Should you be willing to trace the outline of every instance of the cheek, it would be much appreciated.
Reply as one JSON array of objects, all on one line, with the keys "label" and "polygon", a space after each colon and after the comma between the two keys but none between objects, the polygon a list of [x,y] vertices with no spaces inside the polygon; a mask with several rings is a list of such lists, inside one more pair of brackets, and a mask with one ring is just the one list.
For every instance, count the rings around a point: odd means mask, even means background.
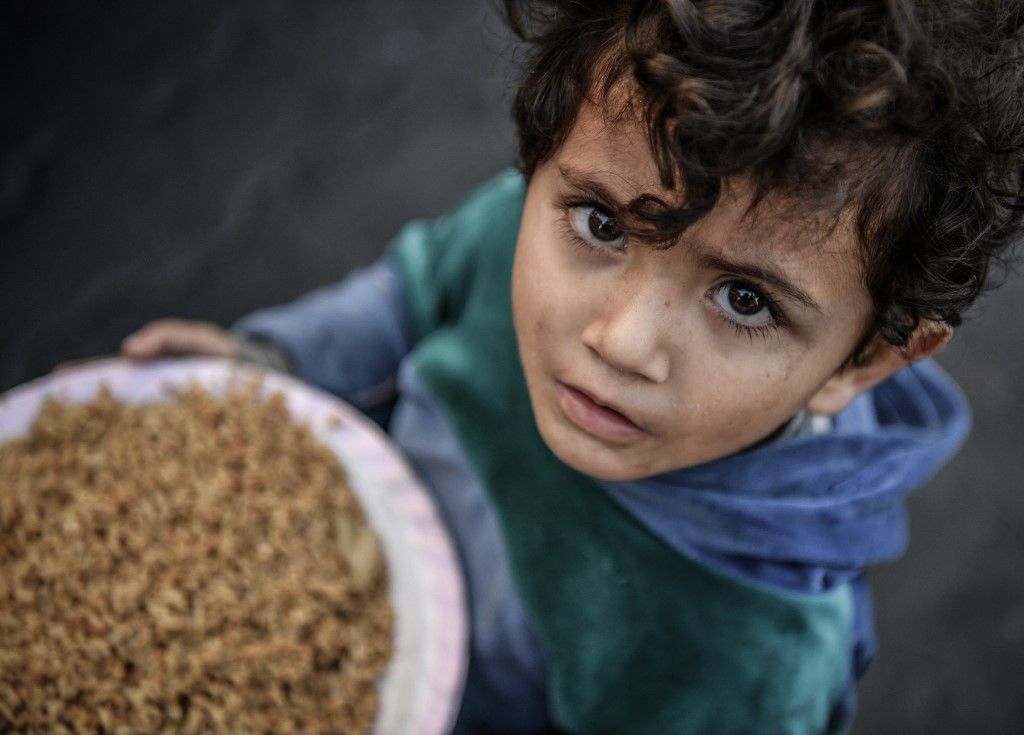
[{"label": "cheek", "polygon": [[573,310],[572,304],[574,288],[564,273],[556,256],[556,243],[552,241],[552,236],[539,228],[535,227],[521,232],[513,272],[513,310],[517,332],[522,342],[535,345],[548,339],[561,331],[567,321],[565,317]]},{"label": "cheek", "polygon": [[549,326],[547,316],[552,308],[549,303],[550,286],[546,281],[544,266],[538,252],[542,246],[535,228],[527,228],[524,223],[517,246],[513,269],[512,290],[512,302],[514,323],[524,362],[531,363],[542,343],[548,338]]},{"label": "cheek", "polygon": [[800,359],[792,356],[779,356],[767,360],[763,354],[750,353],[749,358],[743,359],[736,358],[704,363],[693,383],[703,385],[704,389],[694,395],[693,410],[697,421],[704,426],[717,428],[712,434],[718,439],[732,437],[750,439],[748,435],[772,430],[800,409],[805,397],[803,385],[808,379],[800,373]]}]

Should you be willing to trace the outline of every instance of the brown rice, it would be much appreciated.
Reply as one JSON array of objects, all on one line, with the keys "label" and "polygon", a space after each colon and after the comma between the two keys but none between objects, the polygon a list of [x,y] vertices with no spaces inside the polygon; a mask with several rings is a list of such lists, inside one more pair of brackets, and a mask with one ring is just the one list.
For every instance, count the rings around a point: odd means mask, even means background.
[{"label": "brown rice", "polygon": [[27,435],[0,445],[0,733],[369,733],[378,703],[376,683],[390,656],[392,617],[382,556],[334,454],[317,442],[308,428],[291,422],[282,394],[260,401],[252,384],[217,398],[195,385],[176,392],[172,401],[133,407],[114,400],[106,389],[88,405],[70,405],[48,400]]}]

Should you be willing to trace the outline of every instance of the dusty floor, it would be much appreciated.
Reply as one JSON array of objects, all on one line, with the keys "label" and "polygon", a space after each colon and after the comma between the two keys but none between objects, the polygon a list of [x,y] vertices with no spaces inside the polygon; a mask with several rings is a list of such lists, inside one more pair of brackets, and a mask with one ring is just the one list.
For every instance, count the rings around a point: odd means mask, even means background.
[{"label": "dusty floor", "polygon": [[[98,11],[70,1],[41,6],[20,0],[0,9],[0,57],[7,81],[0,93],[0,279],[0,391],[47,372],[59,361],[114,351],[123,335],[153,318],[169,315],[208,319],[227,325],[256,307],[288,300],[374,259],[403,221],[445,212],[473,186],[512,161],[512,128],[506,112],[514,60],[508,34],[488,4],[477,2],[257,2],[103,3]],[[856,733],[998,733],[1016,731],[1024,719],[1024,429],[1024,279],[1016,276],[983,303],[941,359],[973,401],[977,426],[964,452],[912,500],[912,547],[902,561],[874,572],[882,654],[865,679]]]}]

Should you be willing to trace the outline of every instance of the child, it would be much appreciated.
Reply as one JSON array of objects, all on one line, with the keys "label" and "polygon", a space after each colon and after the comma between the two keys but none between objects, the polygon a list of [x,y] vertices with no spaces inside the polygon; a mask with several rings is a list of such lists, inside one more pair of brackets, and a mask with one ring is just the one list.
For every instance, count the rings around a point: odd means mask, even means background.
[{"label": "child", "polygon": [[189,353],[230,355],[295,373],[359,406],[385,426],[435,495],[460,551],[472,609],[471,662],[456,730],[460,732],[827,732],[849,727],[855,682],[875,653],[865,567],[901,554],[905,539],[904,495],[927,479],[961,444],[969,427],[965,399],[929,357],[944,346],[983,285],[991,259],[1017,238],[1021,224],[1020,12],[991,2],[686,2],[508,2],[510,23],[535,46],[515,103],[521,170],[496,176],[447,218],[408,225],[378,264],[285,306],[255,312],[226,332],[212,325],[163,320],[128,338],[122,350],[133,357]]}]

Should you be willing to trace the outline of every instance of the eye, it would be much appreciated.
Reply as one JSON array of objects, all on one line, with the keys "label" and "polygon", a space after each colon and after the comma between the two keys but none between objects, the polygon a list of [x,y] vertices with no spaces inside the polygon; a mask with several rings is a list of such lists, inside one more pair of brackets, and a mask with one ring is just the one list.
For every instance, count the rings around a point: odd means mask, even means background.
[{"label": "eye", "polygon": [[729,281],[716,288],[713,295],[713,301],[725,312],[726,316],[744,327],[755,328],[762,327],[770,324],[774,321],[767,298],[757,290],[740,281]]},{"label": "eye", "polygon": [[574,232],[587,243],[599,248],[611,247],[616,250],[623,250],[625,246],[625,235],[618,227],[613,216],[601,208],[593,205],[572,206],[570,213],[570,219]]}]

